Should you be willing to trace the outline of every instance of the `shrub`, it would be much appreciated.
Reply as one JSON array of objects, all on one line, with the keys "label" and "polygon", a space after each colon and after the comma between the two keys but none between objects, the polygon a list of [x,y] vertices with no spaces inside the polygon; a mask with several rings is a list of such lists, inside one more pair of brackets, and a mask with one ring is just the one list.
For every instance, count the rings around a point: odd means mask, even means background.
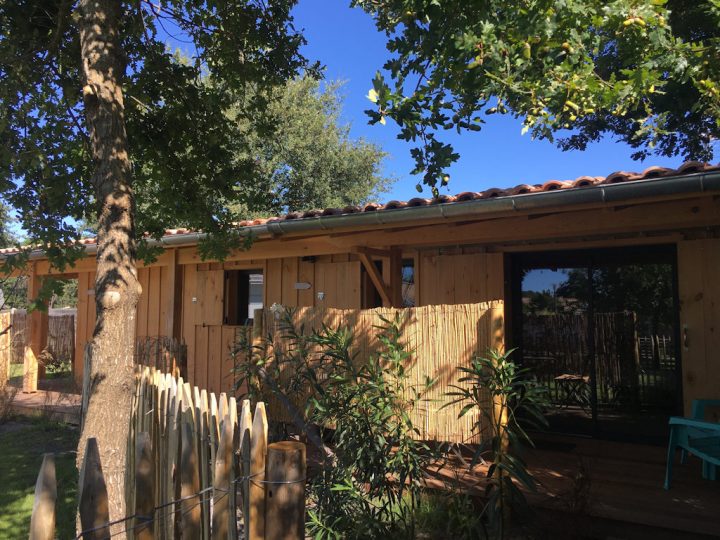
[{"label": "shrub", "polygon": [[239,364],[239,388],[245,388],[249,397],[265,399],[271,394],[285,404],[295,423],[311,436],[313,425],[326,429],[331,449],[323,448],[327,456],[320,473],[310,481],[308,533],[317,538],[386,538],[392,535],[414,537],[415,511],[424,470],[437,456],[424,442],[419,441],[419,431],[413,424],[409,413],[432,383],[428,379],[421,389],[410,383],[407,370],[412,355],[401,341],[401,322],[398,314],[393,320],[383,319],[383,325],[376,328],[379,350],[368,358],[358,358],[353,352],[354,333],[349,327],[331,328],[327,326],[306,336],[301,329],[293,328],[291,312],[284,312],[282,338],[285,349],[268,338],[254,348],[241,343],[238,353],[244,352],[246,359]]},{"label": "shrub", "polygon": [[5,385],[0,385],[0,424],[5,423],[12,415],[12,405],[18,391],[16,387],[7,384]]},{"label": "shrub", "polygon": [[[527,506],[523,495],[516,482],[531,490],[536,490],[535,481],[518,453],[519,447],[524,444],[534,446],[523,425],[543,429],[547,424],[541,410],[546,404],[545,391],[531,378],[529,369],[519,369],[509,358],[513,350],[503,353],[496,350],[489,350],[486,356],[473,358],[470,366],[459,368],[463,375],[459,380],[470,385],[466,387],[454,385],[454,390],[448,394],[453,400],[447,405],[459,403],[464,404],[459,416],[465,415],[472,410],[479,409],[490,427],[490,435],[484,444],[479,445],[470,465],[471,469],[484,455],[490,463],[487,474],[488,481],[487,501],[483,510],[488,536],[504,538],[512,510]],[[480,418],[474,428],[482,431],[483,422]]]}]

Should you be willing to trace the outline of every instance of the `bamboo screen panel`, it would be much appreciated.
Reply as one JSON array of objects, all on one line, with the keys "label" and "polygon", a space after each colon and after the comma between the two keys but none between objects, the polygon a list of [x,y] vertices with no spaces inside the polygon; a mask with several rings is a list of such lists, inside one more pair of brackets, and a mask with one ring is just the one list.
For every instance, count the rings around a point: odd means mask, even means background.
[{"label": "bamboo screen panel", "polygon": [[[403,309],[381,308],[366,310],[305,307],[294,310],[292,315],[295,328],[303,327],[305,335],[320,328],[323,323],[333,328],[343,325],[351,327],[354,332],[354,348],[358,361],[365,359],[377,349],[376,327],[383,325],[382,317],[393,320],[398,311],[401,318],[404,342],[412,353],[409,371],[412,383],[423,386],[427,375],[438,380],[427,394],[428,401],[417,404],[413,414],[413,420],[423,439],[461,443],[479,443],[481,437],[472,429],[475,422],[484,415],[478,411],[470,413],[459,419],[460,405],[442,408],[448,400],[445,395],[459,379],[458,367],[467,366],[474,355],[483,353],[489,348],[502,348],[504,343],[503,302],[496,301],[487,303],[427,306]],[[267,308],[263,310],[264,335],[270,335],[276,347],[282,347],[282,322]],[[270,400],[272,418],[287,417],[277,404]]]}]

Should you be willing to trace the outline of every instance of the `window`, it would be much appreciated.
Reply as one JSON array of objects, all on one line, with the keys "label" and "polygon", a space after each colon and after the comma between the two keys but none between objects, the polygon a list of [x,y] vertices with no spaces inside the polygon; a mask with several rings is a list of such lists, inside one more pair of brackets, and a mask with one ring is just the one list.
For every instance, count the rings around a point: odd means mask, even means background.
[{"label": "window", "polygon": [[416,306],[415,270],[415,266],[414,259],[402,259],[402,297],[403,307],[412,307]]},{"label": "window", "polygon": [[224,315],[224,325],[247,325],[252,323],[254,311],[263,307],[263,274],[261,269],[255,270],[233,270],[225,272]]}]

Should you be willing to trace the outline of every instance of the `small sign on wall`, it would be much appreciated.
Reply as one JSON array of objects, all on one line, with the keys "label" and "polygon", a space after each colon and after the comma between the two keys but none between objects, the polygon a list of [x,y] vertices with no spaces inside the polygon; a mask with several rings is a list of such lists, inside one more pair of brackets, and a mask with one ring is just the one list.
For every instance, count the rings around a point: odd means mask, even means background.
[{"label": "small sign on wall", "polygon": [[311,284],[307,282],[296,282],[294,286],[295,290],[306,290],[311,288]]}]

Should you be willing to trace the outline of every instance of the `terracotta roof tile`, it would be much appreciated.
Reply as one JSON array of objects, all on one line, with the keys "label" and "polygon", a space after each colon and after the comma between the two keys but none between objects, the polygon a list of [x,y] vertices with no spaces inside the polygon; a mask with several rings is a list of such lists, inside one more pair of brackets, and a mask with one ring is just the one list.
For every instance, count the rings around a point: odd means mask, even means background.
[{"label": "terracotta roof tile", "polygon": [[417,197],[407,201],[407,205],[408,207],[412,207],[427,206],[431,201],[425,198]]},{"label": "terracotta roof tile", "polygon": [[481,198],[481,194],[477,192],[473,192],[467,191],[469,192],[463,192],[456,195],[456,201],[458,202],[475,200]]},{"label": "terracotta roof tile", "polygon": [[[284,220],[296,220],[321,216],[333,216],[408,208],[439,204],[449,204],[475,200],[517,195],[523,196],[535,193],[571,189],[581,189],[598,185],[605,185],[644,180],[648,181],[659,178],[720,170],[720,164],[716,165],[700,162],[688,161],[676,169],[654,166],[648,167],[641,173],[622,171],[613,172],[605,177],[582,176],[570,181],[550,180],[542,184],[520,184],[512,188],[491,188],[481,192],[465,191],[454,196],[442,194],[435,198],[429,199],[418,197],[405,201],[391,201],[385,204],[369,203],[361,207],[352,205],[341,208],[315,209],[303,212],[291,212],[281,216],[261,219],[244,220],[238,223],[239,228]],[[174,236],[188,234],[194,232],[186,228],[173,228],[166,231],[165,236]],[[1,248],[0,254],[9,254],[18,252],[18,248]],[[86,238],[78,242],[84,245],[96,244],[96,238]]]}]

